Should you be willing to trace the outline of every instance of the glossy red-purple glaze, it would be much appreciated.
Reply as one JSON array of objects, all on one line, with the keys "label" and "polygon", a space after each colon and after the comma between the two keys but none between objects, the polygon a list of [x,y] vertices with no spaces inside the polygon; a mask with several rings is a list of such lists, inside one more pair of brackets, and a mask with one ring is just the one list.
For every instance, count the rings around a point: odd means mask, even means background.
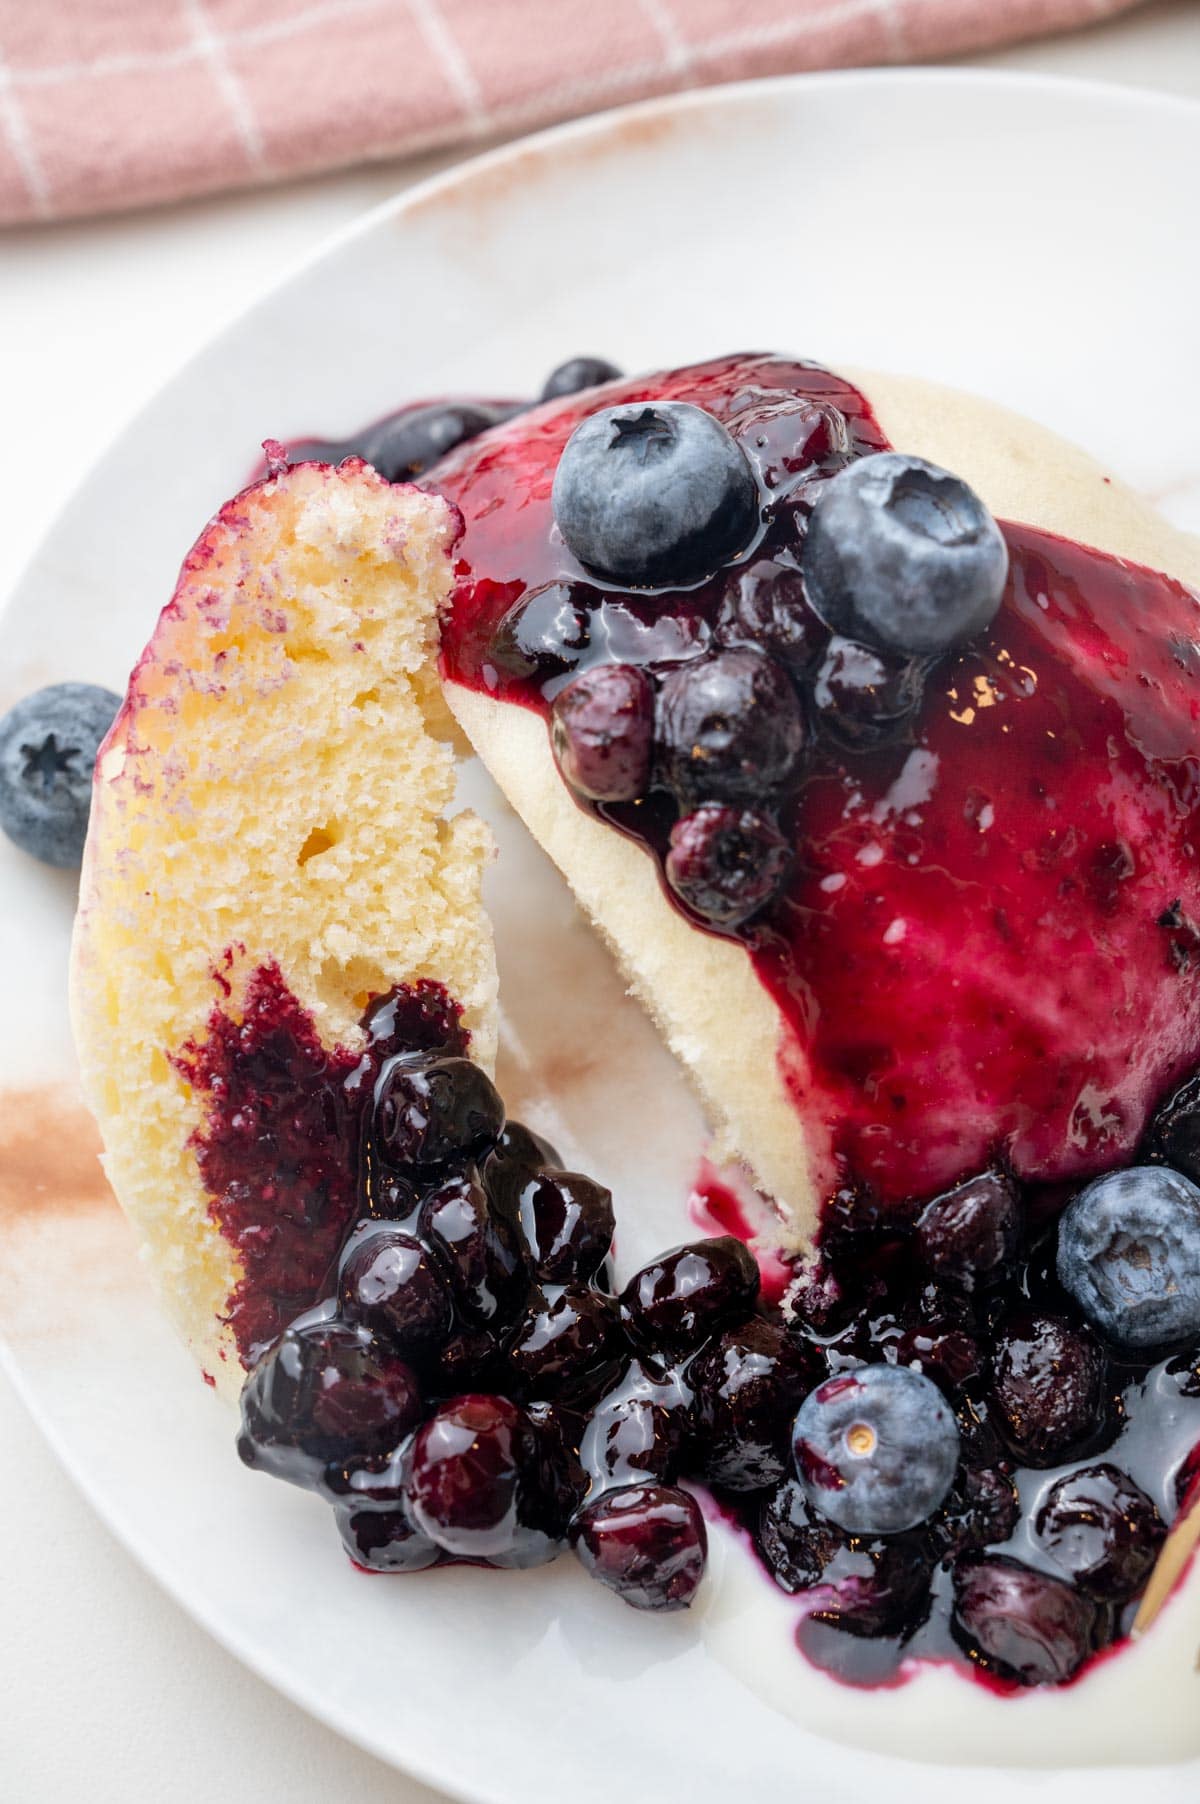
[{"label": "glossy red-purple glaze", "polygon": [[[778,1057],[823,1163],[822,1184],[865,1183],[889,1203],[933,1193],[1000,1155],[1024,1178],[1054,1182],[1101,1170],[1131,1157],[1153,1104],[1200,1056],[1200,816],[1200,607],[1182,583],[1038,530],[1006,523],[1012,570],[1004,604],[989,634],[935,669],[912,742],[862,756],[820,748],[788,822],[798,857],[786,896],[737,934],[787,1024]],[[864,395],[833,374],[781,358],[741,357],[617,384],[541,408],[459,449],[429,479],[465,516],[452,614],[442,640],[447,677],[546,714],[553,688],[509,675],[490,653],[496,623],[530,589],[550,580],[589,581],[554,528],[550,485],[563,444],[583,414],[618,401],[684,397],[729,420],[754,393],[836,407],[848,423],[851,455],[887,445]],[[717,604],[719,582],[686,592],[643,592],[632,605],[649,635],[645,657],[674,656],[705,639]],[[782,460],[798,429],[795,409],[750,445],[765,493],[798,477]],[[661,858],[667,826],[653,802],[608,810],[610,820]]]},{"label": "glossy red-purple glaze", "polygon": [[425,981],[374,1001],[363,1020],[368,1039],[361,1050],[322,1044],[313,1018],[290,990],[277,964],[270,960],[251,972],[240,1006],[214,1006],[204,1035],[186,1043],[174,1062],[204,1100],[204,1120],[192,1139],[213,1219],[242,1262],[241,1275],[226,1308],[242,1361],[249,1367],[285,1325],[318,1299],[343,1238],[359,1211],[359,1151],[363,1113],[370,1102],[375,1075],[384,1059],[399,1051],[444,1046],[455,1054],[465,1052],[468,1036],[460,1023],[460,1009],[439,985]]}]

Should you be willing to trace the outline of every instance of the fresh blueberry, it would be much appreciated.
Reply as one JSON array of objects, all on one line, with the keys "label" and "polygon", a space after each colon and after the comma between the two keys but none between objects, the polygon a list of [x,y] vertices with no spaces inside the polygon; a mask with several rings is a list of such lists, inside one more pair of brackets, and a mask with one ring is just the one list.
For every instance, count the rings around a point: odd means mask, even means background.
[{"label": "fresh blueberry", "polygon": [[743,548],[755,530],[759,496],[751,469],[734,439],[710,413],[684,402],[658,402],[609,407],[587,417],[575,428],[560,457],[552,489],[553,512],[563,539],[582,563],[608,577],[638,585],[677,584],[702,576]]},{"label": "fresh blueberry", "polygon": [[788,786],[795,774],[805,741],[804,717],[796,691],[783,668],[760,649],[738,645],[676,665],[663,676],[659,706],[659,764],[663,778],[684,801],[742,801],[761,806]]},{"label": "fresh blueberry", "polygon": [[1099,1626],[1096,1607],[1068,1584],[1007,1558],[961,1560],[954,1572],[954,1625],[957,1635],[970,1652],[998,1665],[1004,1674],[1026,1685],[1063,1683],[1073,1677],[1097,1644]]},{"label": "fresh blueberry", "polygon": [[792,851],[779,829],[764,816],[735,806],[710,802],[682,817],[671,829],[664,868],[667,881],[678,899],[705,923],[724,929],[736,928],[766,907],[781,889],[791,865]]},{"label": "fresh blueberry", "polygon": [[786,1336],[781,1325],[756,1316],[739,1327],[727,1330],[699,1353],[688,1368],[706,1480],[722,1488],[739,1492],[759,1490],[779,1483],[789,1467],[789,1431],[797,1400],[806,1390],[806,1363],[798,1346]]},{"label": "fresh blueberry", "polygon": [[1007,576],[1008,551],[998,526],[976,494],[963,481],[915,456],[888,451],[858,459],[821,486],[804,544],[802,563],[808,593],[819,614],[836,633],[906,655],[939,655],[985,631],[999,609]]},{"label": "fresh blueberry", "polygon": [[429,1167],[476,1158],[494,1144],[504,1125],[504,1106],[494,1085],[478,1066],[466,1058],[413,1059],[412,1055],[401,1054],[385,1062],[375,1085],[373,1130],[386,1157],[396,1165]]},{"label": "fresh blueberry", "polygon": [[836,636],[830,640],[813,682],[812,698],[815,721],[822,731],[849,751],[870,751],[909,732],[922,702],[924,686],[922,670],[917,662]]},{"label": "fresh blueberry", "polygon": [[633,665],[606,663],[581,674],[557,694],[551,709],[550,728],[553,753],[562,775],[572,789],[591,800],[611,802],[636,800],[645,793],[650,781],[654,731],[654,690],[647,672]]},{"label": "fresh blueberry", "polygon": [[454,1324],[453,1301],[449,1282],[428,1251],[412,1236],[385,1224],[371,1223],[357,1230],[348,1241],[340,1262],[339,1297],[343,1314],[391,1340],[413,1358],[438,1348],[448,1340]]},{"label": "fresh blueberry", "polygon": [[1138,1166],[1108,1173],[1088,1186],[1071,1202],[1060,1220],[1057,1263],[1058,1278],[1089,1321],[1120,1348],[1132,1351],[1153,1349],[1200,1336],[1200,1189],[1189,1179],[1163,1166]]},{"label": "fresh blueberry", "polygon": [[597,1490],[653,1480],[669,1484],[680,1471],[691,1437],[692,1421],[688,1388],[676,1374],[659,1374],[643,1362],[633,1361],[618,1384],[591,1410],[581,1441],[580,1458],[586,1472]]},{"label": "fresh blueberry", "polygon": [[619,1327],[614,1301],[584,1284],[534,1289],[526,1311],[506,1344],[507,1359],[523,1393],[542,1397],[577,1396],[603,1388],[614,1373]]},{"label": "fresh blueberry", "polygon": [[517,1234],[512,1222],[501,1210],[494,1208],[482,1183],[470,1172],[453,1175],[428,1194],[422,1204],[418,1223],[420,1238],[431,1248],[448,1274],[458,1310],[469,1327],[485,1327],[504,1317],[520,1293],[525,1279]]},{"label": "fresh blueberry", "polygon": [[828,1379],[805,1398],[795,1418],[793,1450],[797,1471],[812,1507],[852,1534],[888,1534],[910,1529],[927,1520],[945,1499],[957,1470],[960,1442],[954,1415],[934,1383],[912,1369],[885,1365],[868,1367]]},{"label": "fresh blueberry", "polygon": [[1090,1596],[1102,1602],[1124,1603],[1142,1591],[1154,1567],[1167,1530],[1154,1503],[1130,1477],[1111,1465],[1103,1464],[1071,1472],[1055,1483],[1036,1512],[1034,1528],[1038,1544],[1059,1571]]},{"label": "fresh blueberry", "polygon": [[321,1486],[328,1463],[394,1447],[421,1419],[421,1397],[416,1377],[406,1364],[388,1355],[367,1328],[338,1320],[323,1309],[293,1323],[247,1378],[241,1397],[242,1430],[237,1448],[244,1463],[307,1488]]},{"label": "fresh blueberry", "polygon": [[578,355],[557,366],[548,377],[542,389],[540,398],[543,402],[565,397],[620,378],[623,372],[606,359]]},{"label": "fresh blueberry", "polygon": [[573,1545],[587,1572],[637,1610],[678,1611],[691,1605],[704,1573],[707,1554],[707,1535],[699,1507],[689,1494],[672,1486],[634,1485],[604,1491],[578,1514],[572,1530]]},{"label": "fresh blueberry", "polygon": [[473,1394],[448,1402],[420,1428],[414,1440],[408,1488],[409,1508],[415,1527],[446,1552],[461,1558],[492,1560],[517,1552],[526,1511],[526,1491],[536,1483],[536,1451],[533,1427],[522,1411],[504,1397]]},{"label": "fresh blueberry", "polygon": [[717,632],[723,643],[762,647],[797,671],[806,669],[819,656],[830,634],[808,603],[799,568],[769,559],[758,559],[742,569],[732,572],[725,586]]},{"label": "fresh blueberry", "polygon": [[1107,1416],[1107,1364],[1102,1349],[1087,1331],[1055,1316],[1021,1313],[1007,1321],[997,1335],[993,1356],[991,1395],[997,1422],[1015,1452],[1028,1464],[1042,1469],[1074,1456],[1096,1442],[1105,1427]]},{"label": "fresh blueberry", "polygon": [[1016,1250],[1020,1229],[1020,1203],[1016,1186],[1004,1173],[988,1171],[965,1181],[927,1203],[918,1220],[915,1239],[920,1258],[937,1275],[969,1288],[1010,1260]]},{"label": "fresh blueberry", "polygon": [[599,600],[596,592],[579,583],[554,582],[529,592],[506,612],[496,627],[489,648],[491,658],[513,677],[544,679],[561,675],[577,667],[591,643],[594,609]]},{"label": "fresh blueberry", "polygon": [[99,746],[112,725],[122,701],[118,695],[87,683],[63,683],[44,688],[19,700],[0,720],[0,828],[18,847],[40,861],[59,868],[78,868],[87,832],[94,768]]},{"label": "fresh blueberry", "polygon": [[761,1283],[757,1262],[743,1242],[729,1235],[679,1246],[644,1267],[630,1279],[621,1296],[621,1316],[633,1338],[643,1346],[679,1354],[691,1352],[720,1329],[745,1321],[754,1309]]},{"label": "fresh blueberry", "polygon": [[611,1191],[582,1174],[563,1171],[540,1171],[529,1176],[517,1195],[517,1216],[531,1262],[542,1282],[555,1284],[595,1278],[611,1252],[615,1229]]}]

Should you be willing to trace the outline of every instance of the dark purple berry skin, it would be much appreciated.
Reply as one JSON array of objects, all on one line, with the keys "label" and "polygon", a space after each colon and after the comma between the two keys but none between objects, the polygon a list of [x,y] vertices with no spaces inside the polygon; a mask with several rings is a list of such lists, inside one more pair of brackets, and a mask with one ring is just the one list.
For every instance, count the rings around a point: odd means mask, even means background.
[{"label": "dark purple berry skin", "polygon": [[372,1225],[353,1234],[342,1257],[338,1288],[342,1314],[390,1338],[414,1357],[440,1347],[449,1337],[455,1320],[449,1281],[419,1240],[387,1225]]},{"label": "dark purple berry skin", "polygon": [[895,1342],[895,1358],[898,1365],[914,1367],[937,1384],[948,1395],[954,1394],[981,1371],[981,1353],[977,1342],[969,1333],[942,1323],[931,1323],[904,1331]]},{"label": "dark purple berry skin", "polygon": [[446,1552],[462,1558],[490,1560],[515,1552],[522,1515],[522,1492],[533,1473],[533,1429],[520,1409],[503,1397],[472,1394],[451,1401],[426,1422],[414,1438],[408,1488],[410,1513],[417,1528]]},{"label": "dark purple berry skin", "polygon": [[242,1428],[237,1448],[244,1463],[307,1488],[320,1487],[328,1462],[394,1446],[421,1418],[421,1398],[417,1378],[408,1365],[387,1354],[367,1328],[339,1321],[324,1310],[289,1326],[273,1350],[257,1364],[244,1385],[241,1402]]},{"label": "dark purple berry skin", "polygon": [[561,1157],[549,1142],[518,1122],[509,1121],[482,1166],[481,1177],[493,1205],[515,1226],[517,1222],[520,1191],[535,1174],[561,1169]]},{"label": "dark purple berry skin", "polygon": [[1072,1472],[1056,1482],[1038,1511],[1034,1526],[1038,1544],[1062,1575],[1100,1602],[1123,1603],[1137,1595],[1148,1581],[1167,1530],[1154,1503],[1129,1477],[1111,1465],[1103,1464]]},{"label": "dark purple berry skin", "polygon": [[759,1520],[756,1541],[760,1553],[775,1582],[785,1591],[793,1594],[815,1585],[845,1543],[843,1535],[831,1524],[814,1512],[799,1481],[793,1478],[784,1481],[773,1490],[764,1502]]},{"label": "dark purple berry skin", "polygon": [[684,802],[739,801],[760,805],[783,791],[793,778],[806,740],[800,701],[783,668],[759,649],[737,645],[675,666],[663,676],[658,709],[659,767],[664,780]]},{"label": "dark purple berry skin", "polygon": [[417,1187],[398,1173],[383,1165],[382,1161],[374,1158],[369,1167],[369,1179],[361,1188],[361,1204],[365,1217],[378,1221],[407,1222],[416,1212],[420,1199]]},{"label": "dark purple berry skin", "polygon": [[920,665],[836,636],[830,640],[813,682],[812,701],[817,726],[847,750],[865,752],[897,739],[909,730],[920,708],[925,690]]},{"label": "dark purple berry skin", "polygon": [[998,1336],[994,1352],[991,1397],[998,1425],[1017,1455],[1033,1467],[1049,1467],[1089,1449],[1101,1435],[1107,1419],[1107,1361],[1098,1343],[1085,1328],[1075,1328],[1059,1317],[1024,1314],[1011,1319]]},{"label": "dark purple berry skin", "polygon": [[1072,1586],[1006,1558],[961,1561],[954,1573],[954,1627],[963,1644],[1024,1685],[1064,1683],[1074,1675],[1098,1644],[1099,1624],[1095,1606]]},{"label": "dark purple berry skin", "polygon": [[952,1560],[968,1552],[976,1552],[1008,1540],[1016,1528],[1020,1512],[1018,1493],[1011,1477],[999,1469],[986,1467],[974,1469],[968,1467],[961,1471],[947,1498],[942,1510],[930,1526],[931,1542],[941,1558]]},{"label": "dark purple berry skin", "polygon": [[1021,1226],[1020,1200],[1014,1182],[1001,1172],[988,1171],[963,1182],[926,1205],[916,1225],[916,1247],[923,1262],[939,1276],[969,1288],[1004,1265],[1015,1253]]},{"label": "dark purple berry skin", "polygon": [[565,781],[576,793],[596,802],[633,801],[644,795],[650,783],[654,728],[654,687],[646,671],[629,664],[603,664],[581,673],[557,694],[550,712],[550,735],[555,760]]},{"label": "dark purple berry skin", "polygon": [[586,356],[576,356],[555,367],[545,382],[539,399],[543,402],[573,394],[620,378],[623,372],[608,360]]},{"label": "dark purple berry skin", "polygon": [[727,1490],[755,1491],[780,1483],[790,1465],[790,1430],[796,1407],[812,1382],[812,1369],[781,1325],[755,1316],[739,1327],[727,1330],[700,1352],[688,1368],[703,1461],[703,1476],[711,1483]]},{"label": "dark purple berry skin", "polygon": [[419,1234],[435,1252],[448,1273],[458,1311],[468,1326],[484,1327],[506,1311],[519,1296],[525,1277],[516,1231],[504,1214],[491,1206],[487,1192],[476,1176],[466,1173],[450,1177],[424,1198],[419,1217]]},{"label": "dark purple berry skin", "polygon": [[915,1538],[878,1540],[842,1546],[825,1567],[820,1579],[807,1593],[812,1618],[854,1636],[869,1638],[902,1634],[916,1626],[927,1613],[932,1564]]},{"label": "dark purple berry skin", "polygon": [[664,870],[670,889],[689,910],[713,927],[729,930],[741,925],[768,905],[781,889],[791,864],[792,849],[774,824],[761,815],[724,804],[707,803],[681,818],[672,828]]},{"label": "dark purple berry skin", "polygon": [[407,1485],[411,1462],[411,1436],[390,1453],[356,1457],[328,1469],[324,1487],[334,1503],[335,1517],[344,1546],[351,1559],[360,1567],[373,1572],[398,1572],[424,1570],[438,1562],[442,1551],[413,1525],[407,1506]]},{"label": "dark purple berry skin", "polygon": [[496,627],[489,649],[491,658],[507,673],[521,679],[558,677],[577,667],[590,647],[593,622],[591,603],[599,600],[597,592],[582,584],[557,582],[529,592],[504,615]]},{"label": "dark purple berry skin", "polygon": [[453,1057],[417,1062],[404,1053],[384,1064],[375,1088],[374,1121],[375,1134],[385,1157],[398,1166],[432,1167],[479,1157],[493,1145],[503,1128],[505,1116],[500,1096],[486,1074],[469,1059]]},{"label": "dark purple berry skin", "polygon": [[495,1334],[485,1329],[464,1330],[452,1336],[440,1350],[433,1369],[429,1387],[437,1395],[448,1397],[473,1391],[489,1391],[498,1383],[501,1353]]},{"label": "dark purple berry skin", "polygon": [[686,1386],[675,1375],[660,1376],[635,1360],[619,1383],[591,1410],[580,1444],[580,1460],[596,1490],[654,1480],[669,1484],[679,1473],[688,1449],[693,1424]]},{"label": "dark purple berry skin", "polygon": [[517,1197],[517,1216],[531,1264],[542,1282],[557,1284],[593,1278],[609,1256],[616,1231],[611,1191],[582,1174],[562,1171],[536,1173],[527,1179]]},{"label": "dark purple berry skin", "polygon": [[808,668],[821,653],[830,635],[809,605],[798,568],[762,558],[729,576],[717,630],[724,644],[745,644],[766,649],[798,672]]},{"label": "dark purple berry skin", "polygon": [[527,1309],[506,1344],[507,1361],[522,1391],[543,1397],[574,1396],[602,1387],[611,1374],[619,1339],[619,1322],[613,1301],[587,1286],[577,1284],[565,1288],[534,1289]]},{"label": "dark purple berry skin", "polygon": [[1188,1079],[1160,1108],[1154,1118],[1149,1136],[1149,1150],[1152,1157],[1164,1163],[1200,1185],[1200,1074]]},{"label": "dark purple berry skin", "polygon": [[760,1274],[753,1256],[745,1244],[731,1235],[682,1245],[644,1267],[628,1283],[621,1297],[621,1317],[634,1340],[645,1347],[680,1354],[691,1352],[718,1330],[742,1322],[752,1313],[759,1294]]},{"label": "dark purple berry skin", "polygon": [[636,1485],[606,1491],[582,1509],[571,1531],[574,1547],[587,1572],[633,1607],[641,1610],[674,1611],[689,1607],[703,1577],[707,1555],[707,1534],[699,1507],[689,1494],[672,1486]]}]

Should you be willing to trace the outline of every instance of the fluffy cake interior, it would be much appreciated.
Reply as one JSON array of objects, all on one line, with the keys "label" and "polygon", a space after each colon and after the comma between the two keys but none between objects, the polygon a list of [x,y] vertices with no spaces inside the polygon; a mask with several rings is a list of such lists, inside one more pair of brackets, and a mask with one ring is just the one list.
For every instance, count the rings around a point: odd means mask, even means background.
[{"label": "fluffy cake interior", "polygon": [[103,1132],[106,1170],[171,1314],[205,1369],[230,1394],[241,1384],[236,1348],[219,1316],[241,1272],[234,1250],[215,1228],[190,1141],[203,1109],[172,1057],[192,1038],[203,1038],[214,1005],[235,1011],[249,973],[272,959],[328,1044],[358,1045],[367,1000],[397,984],[432,978],[461,1005],[474,1057],[490,1069],[496,1046],[496,979],[491,932],[480,902],[481,874],[492,848],[485,826],[466,812],[447,818],[456,782],[451,734],[434,671],[438,613],[448,594],[456,518],[442,500],[387,483],[358,461],[339,468],[302,464],[236,496],[201,535],[131,681],[126,702],[99,757],[73,953],[72,1011],[85,1091]]},{"label": "fluffy cake interior", "polygon": [[[719,1156],[740,1158],[779,1207],[789,1245],[806,1245],[816,1226],[820,1199],[813,1174],[824,1149],[813,1147],[789,1094],[783,1065],[789,1064],[800,1092],[807,1088],[802,1052],[740,946],[697,932],[664,900],[655,866],[640,848],[576,806],[554,765],[544,722],[532,712],[451,682],[446,695],[467,736],[526,824],[562,870],[584,910],[613,949],[631,985],[690,1074],[718,1133]],[[1200,584],[1200,543],[1170,526],[1144,500],[1109,477],[1099,464],[1042,427],[971,396],[919,381],[850,370],[844,372],[864,390],[890,443],[962,475],[996,514],[1059,534]]]}]

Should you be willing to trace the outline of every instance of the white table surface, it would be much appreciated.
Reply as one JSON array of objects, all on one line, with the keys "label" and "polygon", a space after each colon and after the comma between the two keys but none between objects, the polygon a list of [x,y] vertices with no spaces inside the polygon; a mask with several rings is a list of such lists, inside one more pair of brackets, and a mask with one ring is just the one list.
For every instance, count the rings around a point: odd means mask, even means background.
[{"label": "white table surface", "polygon": [[[306,1804],[354,1798],[356,1804],[434,1804],[435,1795],[345,1744],[250,1675],[197,1629],[109,1537],[53,1460],[6,1380],[0,1375],[0,1799],[6,1804],[141,1804],[142,1800],[176,1804]],[[454,159],[445,157],[416,164],[383,166],[268,192],[94,223],[0,234],[0,595],[4,597],[66,496],[105,444],[183,358],[330,231],[400,186]],[[971,60],[982,66],[1052,72],[1148,86],[1200,99],[1200,9],[1195,0],[1162,1],[1108,26]]]}]

